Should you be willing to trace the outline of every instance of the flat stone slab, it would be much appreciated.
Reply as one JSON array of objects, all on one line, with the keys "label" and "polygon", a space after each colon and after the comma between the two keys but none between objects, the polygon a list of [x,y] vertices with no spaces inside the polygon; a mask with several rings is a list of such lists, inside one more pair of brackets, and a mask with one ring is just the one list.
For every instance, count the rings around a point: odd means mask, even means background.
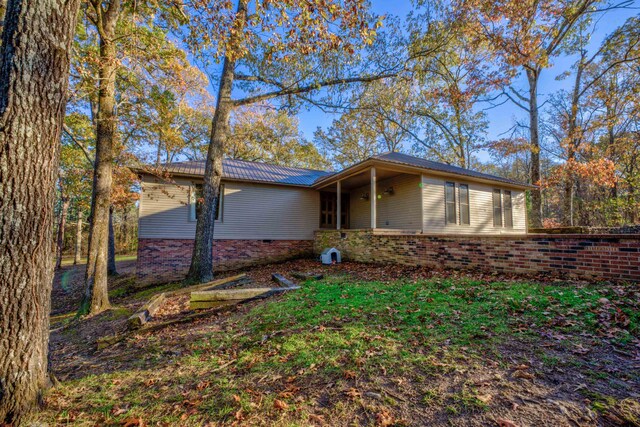
[{"label": "flat stone slab", "polygon": [[202,291],[192,292],[190,300],[191,302],[202,301],[227,301],[234,300],[239,301],[268,295],[272,293],[281,292],[299,289],[298,285],[293,287],[265,288],[250,288],[238,289]]},{"label": "flat stone slab", "polygon": [[311,279],[316,280],[320,280],[324,278],[324,275],[319,273],[305,272],[300,272],[294,271],[296,272],[291,272],[291,276],[298,279],[303,280]]}]

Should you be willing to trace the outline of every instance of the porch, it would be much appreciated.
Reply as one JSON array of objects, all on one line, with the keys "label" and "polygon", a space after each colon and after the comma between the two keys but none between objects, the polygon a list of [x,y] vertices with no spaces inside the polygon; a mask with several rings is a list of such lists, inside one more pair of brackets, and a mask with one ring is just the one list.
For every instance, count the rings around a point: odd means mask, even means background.
[{"label": "porch", "polygon": [[317,188],[320,192],[319,229],[332,230],[379,229],[412,232],[421,232],[423,225],[423,211],[422,178],[421,174],[407,172],[400,169],[376,166],[369,166],[345,176],[340,174],[335,175],[321,183]]}]

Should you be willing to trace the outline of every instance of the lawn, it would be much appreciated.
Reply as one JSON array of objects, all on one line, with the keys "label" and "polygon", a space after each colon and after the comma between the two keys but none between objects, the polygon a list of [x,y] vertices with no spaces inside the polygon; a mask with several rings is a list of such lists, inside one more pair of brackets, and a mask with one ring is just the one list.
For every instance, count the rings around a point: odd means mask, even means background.
[{"label": "lawn", "polygon": [[[278,298],[241,305],[237,311],[131,339],[116,346],[79,358],[59,372],[62,380],[45,398],[47,405],[38,420],[56,425],[305,425],[499,425],[639,425],[640,319],[638,286],[628,285],[490,280],[474,278],[408,277],[382,281],[365,280],[341,271],[330,272],[324,280],[304,282],[302,289]],[[84,336],[70,324],[64,332],[70,341]],[[55,357],[62,358],[65,350],[61,347]]]}]

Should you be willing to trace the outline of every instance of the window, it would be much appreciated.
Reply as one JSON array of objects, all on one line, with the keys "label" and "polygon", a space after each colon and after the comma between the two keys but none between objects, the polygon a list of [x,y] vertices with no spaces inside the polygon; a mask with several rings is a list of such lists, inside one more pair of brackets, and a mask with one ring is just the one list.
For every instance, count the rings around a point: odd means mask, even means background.
[{"label": "window", "polygon": [[502,227],[502,216],[501,193],[501,189],[493,189],[493,223],[495,227]]},{"label": "window", "polygon": [[335,226],[336,208],[337,198],[335,193],[322,192],[320,196],[320,228],[334,228]]},{"label": "window", "polygon": [[445,208],[446,224],[457,224],[456,217],[455,189],[455,183],[451,182],[445,182]]},{"label": "window", "polygon": [[459,184],[459,194],[460,216],[460,223],[464,225],[470,225],[469,198],[469,189],[467,184]]},{"label": "window", "polygon": [[[189,203],[190,213],[190,221],[197,221],[202,209],[204,195],[203,192],[203,184],[195,184],[190,187],[190,199]],[[218,208],[216,209],[216,213],[215,220],[218,221],[222,216],[222,212],[224,192],[224,185],[220,185],[220,191],[218,201]]]},{"label": "window", "polygon": [[505,190],[504,193],[504,222],[505,227],[512,228],[513,226],[512,200],[512,196],[511,191]]}]

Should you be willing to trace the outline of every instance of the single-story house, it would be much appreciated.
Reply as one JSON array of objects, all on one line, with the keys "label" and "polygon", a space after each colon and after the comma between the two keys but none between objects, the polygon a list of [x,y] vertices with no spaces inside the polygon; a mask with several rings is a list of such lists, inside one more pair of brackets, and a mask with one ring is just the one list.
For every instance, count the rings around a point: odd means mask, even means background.
[{"label": "single-story house", "polygon": [[[394,152],[374,156],[337,172],[303,169],[239,160],[224,160],[220,204],[214,232],[216,243],[213,255],[220,270],[308,255],[312,253],[314,236],[319,230],[373,230],[377,232],[451,235],[455,234],[520,235],[527,233],[525,191],[532,186],[503,178]],[[175,279],[184,275],[189,267],[198,211],[198,194],[202,188],[205,162],[189,161],[167,164],[166,170],[172,178],[168,180],[139,170],[142,192],[139,206],[138,251],[139,277],[151,280]]]}]

